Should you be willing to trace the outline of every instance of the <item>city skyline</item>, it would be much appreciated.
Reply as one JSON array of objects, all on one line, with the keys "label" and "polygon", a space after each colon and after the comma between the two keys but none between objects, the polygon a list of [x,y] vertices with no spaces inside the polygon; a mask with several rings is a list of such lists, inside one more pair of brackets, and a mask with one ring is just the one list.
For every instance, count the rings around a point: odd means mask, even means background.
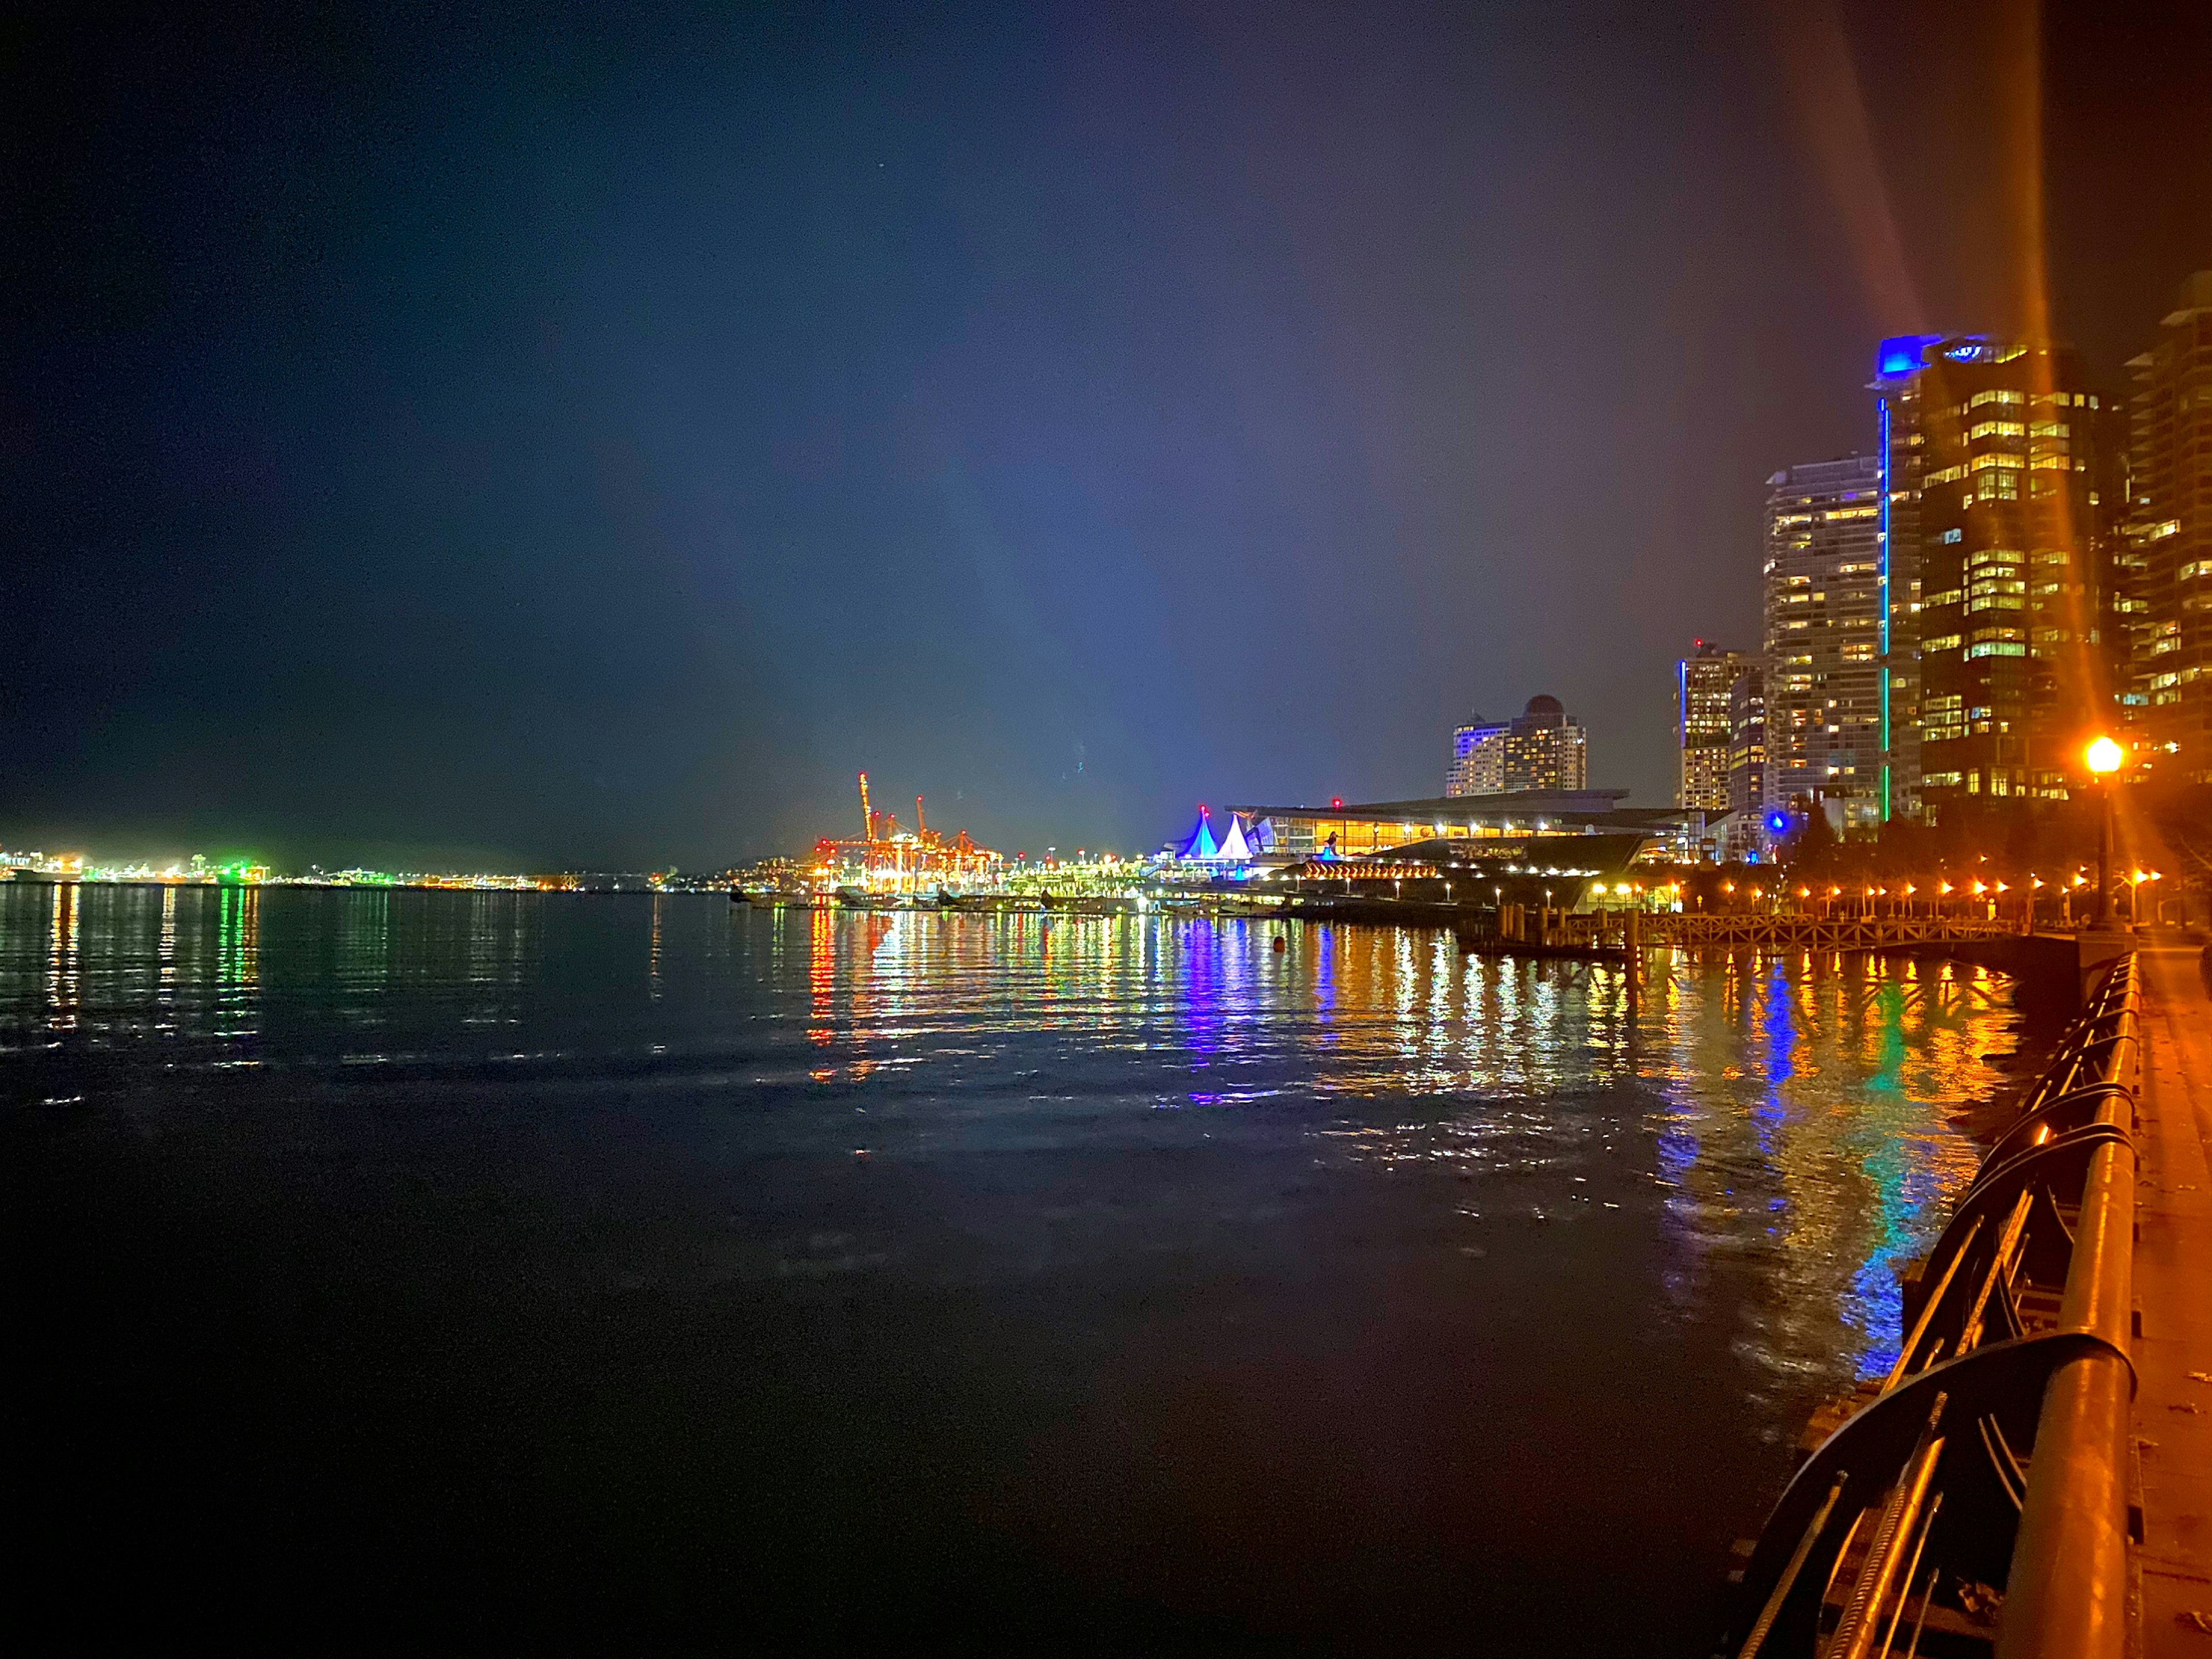
[{"label": "city skyline", "polygon": [[2151,349],[2130,360],[2130,392],[2105,392],[2071,349],[1981,335],[1902,337],[1881,343],[1873,386],[1881,439],[1876,453],[1785,468],[1769,479],[1763,650],[1744,654],[1702,640],[1675,665],[1676,805],[1723,820],[1710,847],[1748,854],[1816,806],[1841,833],[1899,820],[1935,822],[1979,801],[2062,802],[2080,792],[2089,739],[2116,738],[2122,779],[2168,787],[2212,782],[2198,661],[2212,561],[2194,560],[2212,521],[2212,270],[2184,279]]},{"label": "city skyline", "polygon": [[[1386,14],[1218,33],[1193,17],[1015,14],[924,27],[895,53],[869,16],[787,33],[644,11],[623,41],[555,23],[493,41],[433,24],[411,69],[360,71],[374,27],[40,34],[41,80],[18,104],[30,191],[7,234],[25,281],[10,318],[9,721],[26,738],[0,804],[9,840],[260,846],[275,856],[489,866],[700,864],[809,840],[862,766],[899,795],[926,789],[994,844],[1146,844],[1195,797],[1387,799],[1433,787],[1436,732],[1470,707],[1506,708],[1543,685],[1587,724],[1600,782],[1662,802],[1676,781],[1656,681],[1690,637],[1753,641],[1761,477],[1873,445],[1863,383],[1871,342],[1929,327],[2017,334],[2042,317],[2116,391],[2189,270],[2209,267],[2198,40],[2056,7],[2025,98],[1997,10],[1935,19],[1854,11],[1835,40],[1730,9],[1689,35],[1625,8],[1599,28]],[[2039,109],[2052,166],[2039,214],[1988,181],[2024,108]],[[2171,163],[2150,191],[2134,157]]]},{"label": "city skyline", "polygon": [[[2127,364],[2137,389],[2129,400],[2091,392],[2077,354],[1971,335],[1884,340],[1877,357],[1879,450],[1783,469],[1767,479],[1763,650],[1745,653],[1700,638],[1675,667],[1674,805],[1716,823],[1706,856],[1771,855],[1779,808],[1794,821],[1817,802],[1839,832],[1938,814],[1944,800],[1977,794],[2064,799],[2075,781],[2074,750],[2094,732],[2122,736],[2142,776],[2160,763],[2203,769],[2206,753],[2187,740],[2202,719],[2175,709],[2200,677],[2176,659],[2195,607],[2179,592],[2212,565],[2186,559],[2205,534],[2196,499],[2212,474],[2197,394],[2212,308],[2212,270],[2185,278],[2154,347]],[[1446,798],[1585,788],[1588,734],[1557,698],[1539,693],[1517,716],[1455,727],[1444,781]],[[144,854],[108,863],[101,879],[155,874]],[[0,866],[46,867],[49,855],[15,854]],[[1969,612],[1987,611],[1970,633],[1942,633]],[[1944,765],[1965,750],[1978,765],[1971,772]],[[387,878],[356,865],[341,876]]]}]

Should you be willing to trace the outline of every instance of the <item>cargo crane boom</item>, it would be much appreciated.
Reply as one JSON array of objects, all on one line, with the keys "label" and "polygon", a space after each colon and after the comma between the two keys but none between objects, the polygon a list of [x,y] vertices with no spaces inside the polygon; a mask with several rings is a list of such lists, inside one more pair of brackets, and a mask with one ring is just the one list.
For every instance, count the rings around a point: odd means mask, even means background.
[{"label": "cargo crane boom", "polygon": [[855,775],[864,822],[863,836],[852,840],[825,838],[816,844],[817,880],[823,884],[856,885],[872,891],[903,893],[965,884],[990,878],[1002,863],[997,853],[977,847],[966,830],[957,830],[951,840],[927,829],[925,795],[915,796],[915,832],[903,836],[895,814],[878,812],[873,807],[866,772]]}]

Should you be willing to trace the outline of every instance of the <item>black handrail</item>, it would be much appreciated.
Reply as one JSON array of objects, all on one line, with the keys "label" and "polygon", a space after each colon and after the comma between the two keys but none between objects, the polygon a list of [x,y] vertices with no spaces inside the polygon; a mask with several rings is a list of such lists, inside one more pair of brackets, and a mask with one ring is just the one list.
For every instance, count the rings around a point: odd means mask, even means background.
[{"label": "black handrail", "polygon": [[[1905,1623],[1920,1630],[1942,1584],[2006,1581],[1993,1638],[2000,1659],[2118,1659],[2126,1644],[2126,1437],[2134,1380],[2128,1349],[2133,1222],[2133,1083],[2139,1048],[2138,974],[2131,955],[2105,973],[1966,1193],[1918,1278],[1927,1291],[1907,1301],[1908,1334],[1889,1376],[1802,1466],[1757,1541],[1742,1577],[1749,1628],[1732,1650],[1741,1659],[1785,1654],[1864,1656],[1887,1646]],[[1953,1612],[1954,1634],[1971,1615],[1986,1620],[1994,1595],[1981,1593]]]}]

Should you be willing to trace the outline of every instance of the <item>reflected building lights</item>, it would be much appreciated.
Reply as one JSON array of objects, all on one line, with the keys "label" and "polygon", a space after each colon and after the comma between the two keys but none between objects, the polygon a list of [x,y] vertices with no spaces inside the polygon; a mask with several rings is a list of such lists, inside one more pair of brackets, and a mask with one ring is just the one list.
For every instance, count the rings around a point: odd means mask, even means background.
[{"label": "reflected building lights", "polygon": [[47,993],[49,1029],[56,1032],[70,1032],[77,1028],[81,991],[81,964],[79,955],[80,895],[74,884],[57,884],[52,890],[49,929],[51,941]]},{"label": "reflected building lights", "polygon": [[[1994,983],[1972,970],[1802,957],[1668,961],[1656,955],[1640,1015],[1632,1020],[1620,972],[1602,965],[1465,954],[1447,933],[1231,918],[854,910],[698,911],[654,898],[645,948],[659,1022],[691,1017],[704,1000],[686,989],[710,970],[777,981],[776,1012],[803,1034],[805,1072],[841,1089],[957,1090],[973,1109],[931,1143],[928,1156],[1065,1109],[1066,1079],[1107,1055],[1146,1103],[1234,1116],[1182,1130],[1131,1127],[1085,1097],[1085,1121],[1102,1134],[1261,1134],[1340,1180],[1383,1169],[1450,1177],[1391,1202],[1437,1206],[1443,1249],[1561,1250],[1556,1231],[1502,1243],[1494,1228],[1562,1224],[1622,1207],[1621,1270],[1646,1284],[1653,1318],[1722,1329],[1747,1374],[1774,1396],[1828,1387],[1878,1363],[1896,1344],[1896,1262],[1924,1249],[1933,1220],[1974,1167],[1974,1147],[1947,1115],[1998,1085],[1984,1056],[2005,1047],[2014,1018]],[[216,1065],[252,1063],[290,1024],[291,987],[323,972],[345,1023],[527,1018],[543,902],[503,896],[173,888],[155,899],[57,886],[0,894],[15,933],[0,933],[0,972],[19,1043],[112,1042],[150,1030]],[[1004,1056],[1043,1034],[1042,1070],[1012,1071]],[[319,927],[331,968],[289,967]],[[263,1009],[264,904],[270,926],[271,1003]],[[868,1120],[870,1141],[896,1137],[899,1113]],[[132,1027],[114,1009],[134,1000],[154,1018]]]}]

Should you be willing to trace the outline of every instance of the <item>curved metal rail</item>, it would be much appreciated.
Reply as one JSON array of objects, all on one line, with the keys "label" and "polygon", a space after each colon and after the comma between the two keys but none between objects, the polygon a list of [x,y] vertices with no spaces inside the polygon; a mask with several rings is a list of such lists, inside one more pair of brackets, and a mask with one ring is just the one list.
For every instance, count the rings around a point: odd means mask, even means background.
[{"label": "curved metal rail", "polygon": [[1722,1650],[1740,1658],[1870,1659],[1876,1655],[1994,1651],[2003,1659],[2118,1659],[2126,1644],[2128,1421],[2135,1378],[2128,1352],[2134,1210],[2133,1088],[2137,1048],[2138,976],[2131,955],[2109,969],[1996,1143],[1933,1250],[1905,1284],[1905,1339],[1893,1368],[1802,1465],[1771,1513],[1745,1568],[1739,1628]]}]

